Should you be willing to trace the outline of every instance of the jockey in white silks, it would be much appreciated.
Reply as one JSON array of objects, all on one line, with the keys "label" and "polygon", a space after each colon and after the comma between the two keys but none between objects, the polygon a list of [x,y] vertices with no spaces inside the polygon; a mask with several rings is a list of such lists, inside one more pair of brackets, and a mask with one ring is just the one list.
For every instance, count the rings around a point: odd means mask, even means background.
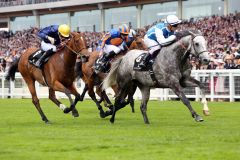
[{"label": "jockey in white silks", "polygon": [[181,23],[181,21],[177,16],[173,15],[168,15],[165,21],[165,22],[158,23],[158,24],[150,28],[147,32],[147,33],[144,37],[144,41],[145,45],[149,48],[149,53],[146,54],[143,59],[142,63],[140,63],[140,66],[142,67],[146,67],[150,64],[147,62],[151,62],[151,64],[153,63],[153,59],[156,57],[159,52],[161,48],[161,46],[163,46],[167,45],[171,43],[176,39],[175,32],[179,23]]}]

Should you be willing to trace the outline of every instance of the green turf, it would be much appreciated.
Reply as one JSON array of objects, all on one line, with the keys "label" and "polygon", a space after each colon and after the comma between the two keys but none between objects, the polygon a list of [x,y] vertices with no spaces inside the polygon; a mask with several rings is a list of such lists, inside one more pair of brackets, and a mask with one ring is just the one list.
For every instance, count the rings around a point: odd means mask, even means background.
[{"label": "green turf", "polygon": [[[240,159],[240,107],[239,103],[220,102],[210,103],[211,116],[207,117],[203,117],[205,121],[201,123],[194,121],[191,117],[189,112],[181,102],[177,101],[169,101],[165,102],[153,101],[149,101],[148,112],[148,116],[151,124],[147,125],[143,123],[143,119],[139,107],[139,100],[136,104],[136,113],[132,113],[129,106],[123,109],[117,113],[115,124],[110,124],[109,118],[103,119],[99,117],[97,109],[92,101],[85,101],[76,105],[81,117],[74,118],[69,114],[63,114],[53,103],[46,99],[41,99],[42,107],[51,124],[47,125],[42,122],[30,99],[5,99],[0,101],[0,160],[30,160],[45,159],[68,160],[72,159],[81,160],[166,160],[184,160],[188,159],[201,160],[236,160]],[[200,103],[196,102],[192,102],[193,106],[200,115],[202,115],[202,107]],[[65,100],[61,100],[66,104],[69,103]]]}]

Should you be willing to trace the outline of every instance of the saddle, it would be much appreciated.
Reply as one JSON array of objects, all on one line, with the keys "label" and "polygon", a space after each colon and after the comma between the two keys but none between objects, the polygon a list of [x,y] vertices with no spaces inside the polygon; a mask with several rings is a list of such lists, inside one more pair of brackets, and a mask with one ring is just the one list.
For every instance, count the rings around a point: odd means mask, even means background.
[{"label": "saddle", "polygon": [[95,73],[101,72],[106,73],[108,73],[110,69],[111,65],[109,61],[105,62],[104,63],[100,61],[100,57],[96,59],[94,66]]},{"label": "saddle", "polygon": [[[37,50],[30,55],[28,59],[28,62],[33,65],[35,66],[35,64],[40,57],[46,52],[40,49],[39,49]],[[51,56],[50,56],[46,58],[43,63],[44,64],[48,61]]]},{"label": "saddle", "polygon": [[152,80],[153,81],[155,86],[157,87],[160,86],[158,80],[157,80],[153,70],[153,66],[152,66],[154,62],[154,60],[150,60],[147,66],[145,67],[141,67],[140,64],[143,60],[144,57],[146,53],[144,53],[140,54],[135,60],[134,63],[133,70],[138,71],[148,71]]},{"label": "saddle", "polygon": [[152,61],[147,64],[150,64],[146,67],[141,67],[140,65],[143,61],[144,57],[146,54],[147,53],[143,53],[141,54],[135,59],[134,63],[133,70],[140,71],[149,71],[152,67],[153,62],[154,64],[154,60],[150,60]]}]

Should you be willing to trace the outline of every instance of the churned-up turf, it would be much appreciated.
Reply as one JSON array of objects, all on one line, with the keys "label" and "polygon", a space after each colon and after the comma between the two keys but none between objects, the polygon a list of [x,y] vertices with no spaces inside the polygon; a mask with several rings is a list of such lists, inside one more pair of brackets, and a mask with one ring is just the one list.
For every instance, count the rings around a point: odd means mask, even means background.
[{"label": "churned-up turf", "polygon": [[[41,121],[40,117],[30,99],[4,99],[0,101],[0,160],[36,160],[40,159],[49,160],[69,160],[73,159],[80,160],[178,160],[185,160],[189,159],[198,160],[236,160],[240,159],[240,103],[218,102],[208,104],[212,115],[208,117],[203,116],[204,122],[196,122],[192,119],[188,110],[180,101],[167,101],[163,102],[157,101],[150,101],[148,108],[148,116],[150,121],[150,125],[145,125],[139,108],[140,101],[136,102],[135,107],[136,113],[132,113],[129,106],[117,112],[115,124],[109,123],[109,117],[102,119],[99,116],[97,108],[93,102],[89,100],[78,103],[77,108],[81,117],[74,118],[69,114],[65,114],[53,104],[50,100],[44,99],[40,100],[43,109],[51,124],[46,124]],[[194,109],[202,116],[202,105],[197,102],[192,102]],[[68,104],[67,100],[61,100],[66,104]]]}]

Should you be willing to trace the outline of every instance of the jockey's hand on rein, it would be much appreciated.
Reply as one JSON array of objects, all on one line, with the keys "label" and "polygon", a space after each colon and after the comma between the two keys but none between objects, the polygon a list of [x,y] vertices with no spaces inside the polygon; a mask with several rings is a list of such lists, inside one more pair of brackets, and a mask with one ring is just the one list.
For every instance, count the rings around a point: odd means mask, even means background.
[{"label": "jockey's hand on rein", "polygon": [[49,36],[46,38],[51,42],[49,43],[54,44],[55,43],[55,39]]}]

